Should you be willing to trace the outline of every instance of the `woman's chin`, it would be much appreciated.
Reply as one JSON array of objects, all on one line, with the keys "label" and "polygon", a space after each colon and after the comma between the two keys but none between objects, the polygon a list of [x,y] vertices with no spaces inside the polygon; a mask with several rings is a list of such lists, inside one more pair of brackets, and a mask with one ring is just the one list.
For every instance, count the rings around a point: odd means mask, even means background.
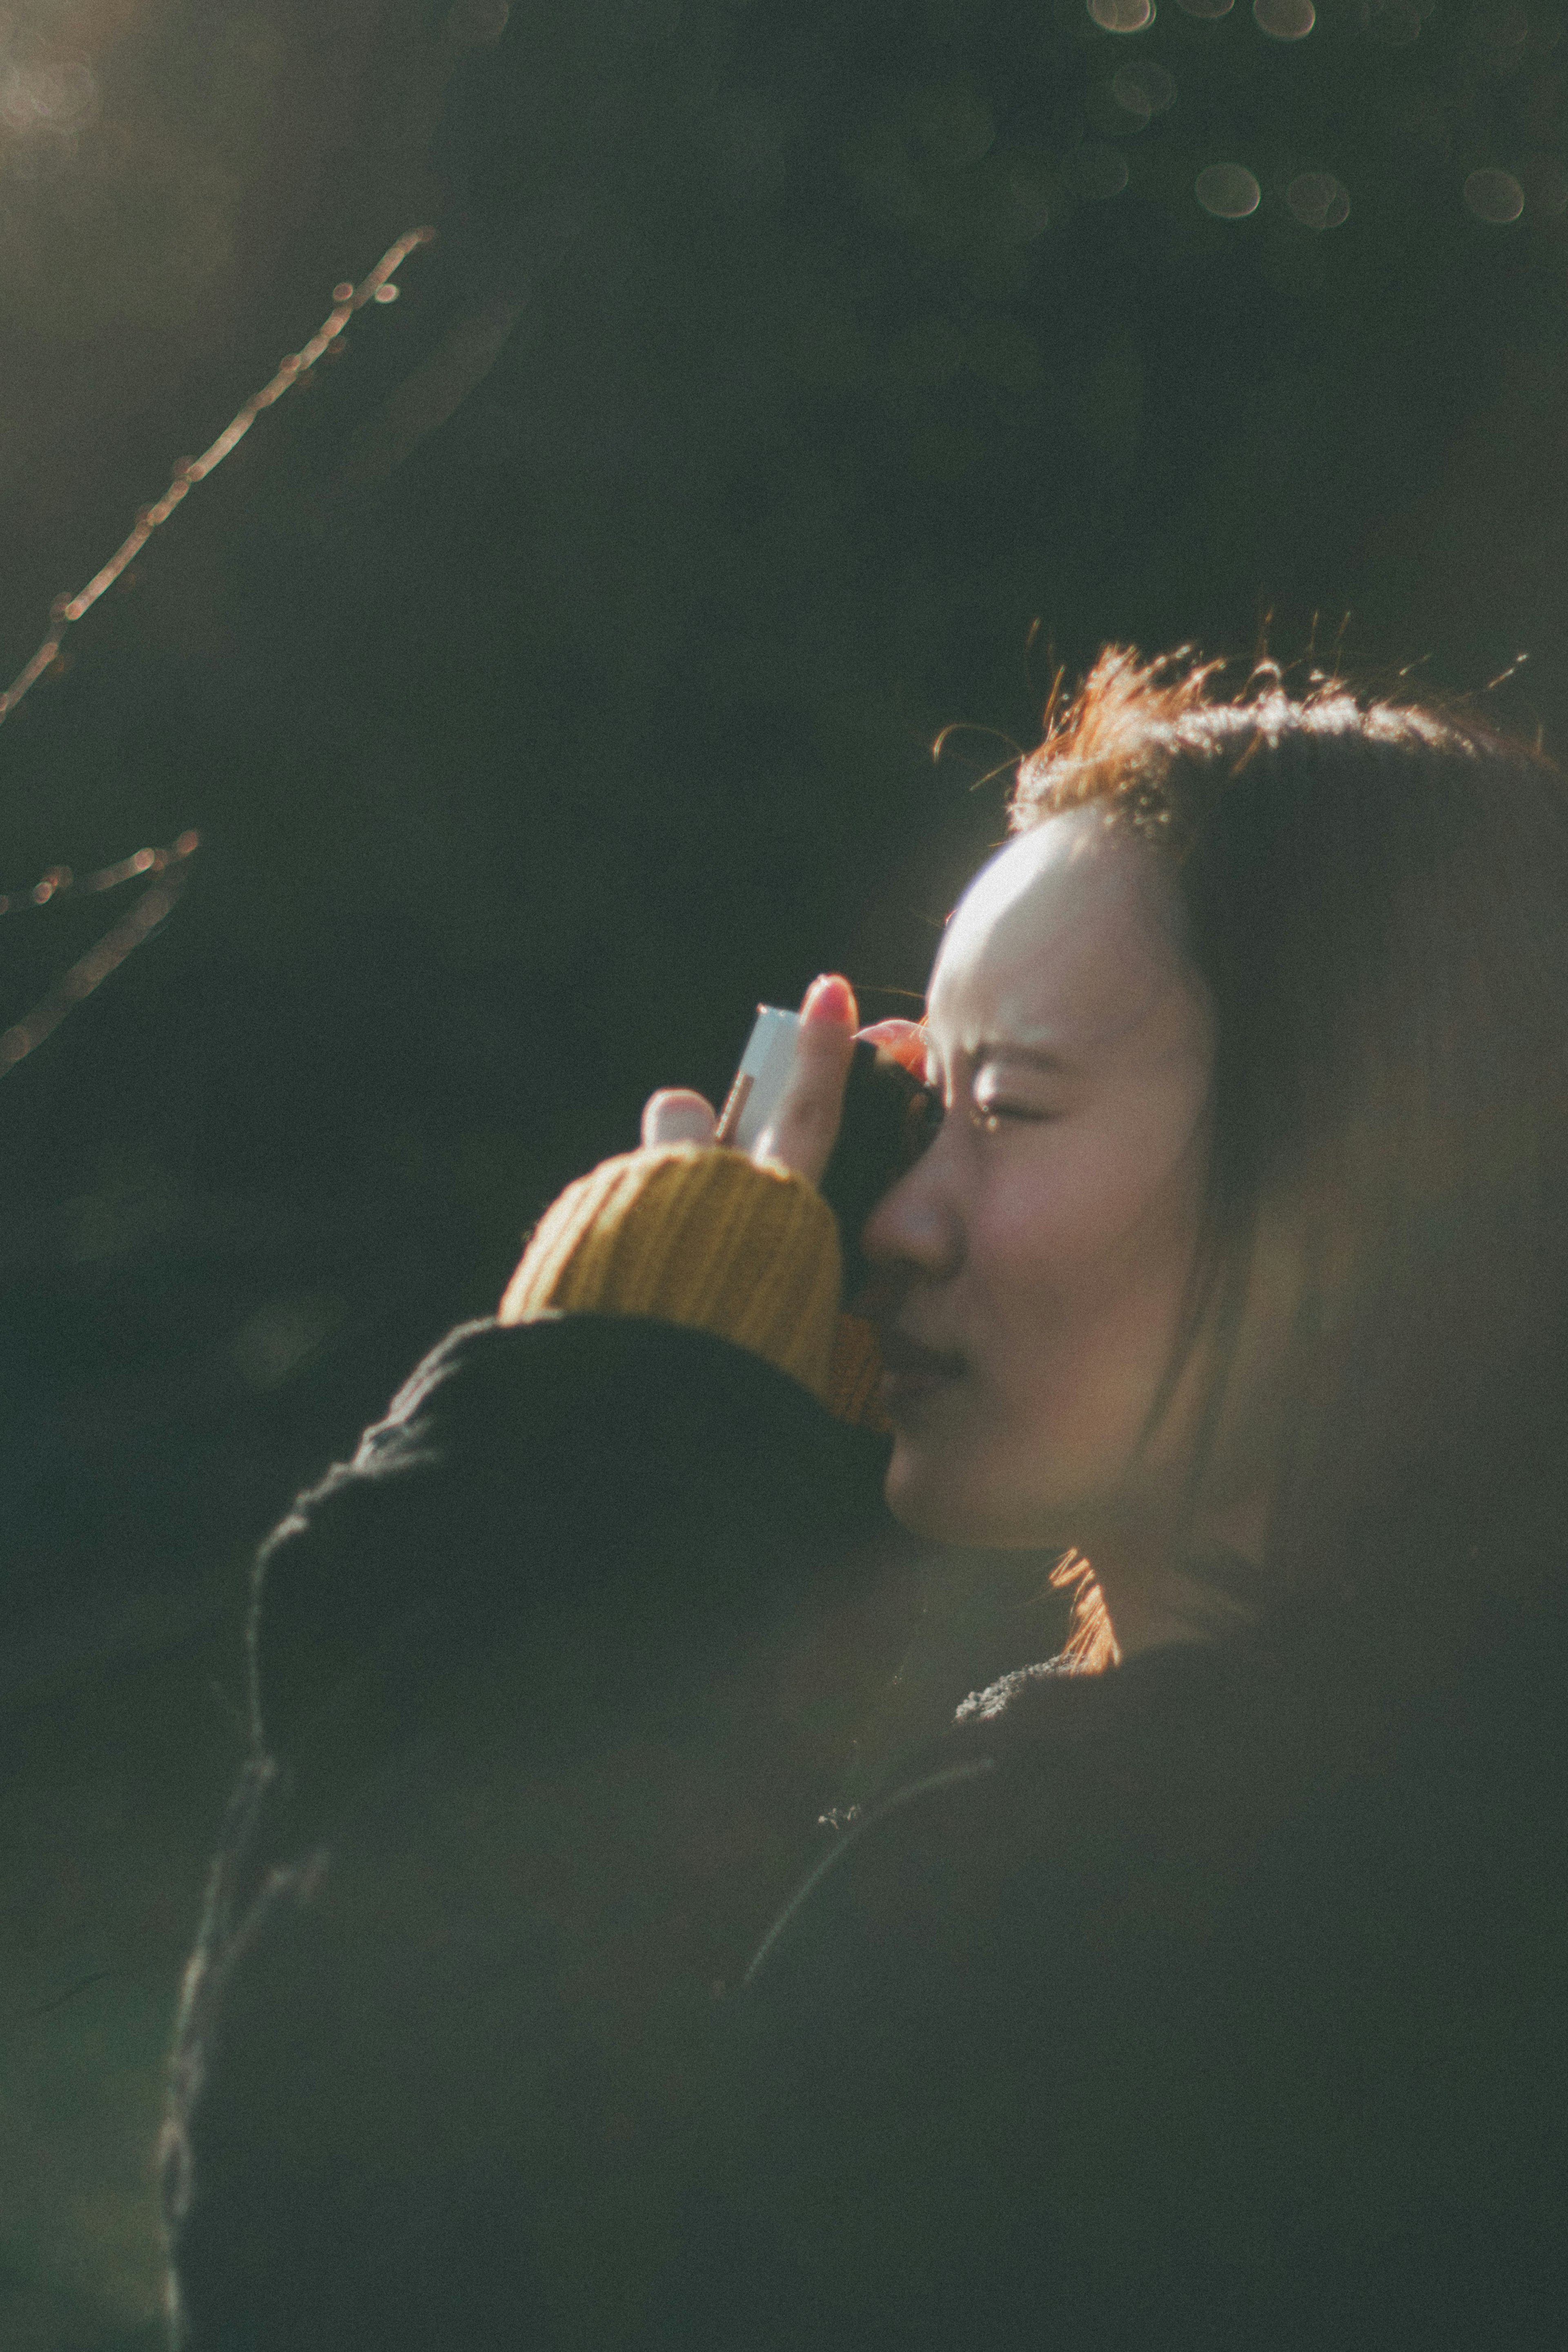
[{"label": "woman's chin", "polygon": [[960,1462],[949,1452],[923,1446],[898,1437],[885,1478],[884,1496],[893,1517],[912,1534],[927,1542],[986,1548],[1009,1543],[1009,1538],[997,1530],[995,1512],[985,1491],[971,1493]]},{"label": "woman's chin", "polygon": [[925,1541],[997,1550],[1065,1549],[1074,1538],[1060,1530],[1076,1522],[1077,1514],[1063,1499],[1032,1491],[1010,1491],[998,1465],[970,1458],[961,1446],[939,1447],[901,1433],[896,1438],[884,1482],[885,1500],[894,1517],[911,1533]]},{"label": "woman's chin", "polygon": [[951,1487],[932,1475],[932,1465],[901,1436],[897,1436],[884,1480],[884,1496],[891,1514],[909,1532],[926,1540],[954,1540],[946,1532],[945,1519],[951,1514]]}]

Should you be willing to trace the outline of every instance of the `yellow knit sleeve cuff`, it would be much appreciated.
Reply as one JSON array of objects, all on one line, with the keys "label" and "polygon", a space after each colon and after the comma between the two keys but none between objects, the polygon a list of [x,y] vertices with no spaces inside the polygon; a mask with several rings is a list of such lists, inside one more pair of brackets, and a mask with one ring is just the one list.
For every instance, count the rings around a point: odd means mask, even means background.
[{"label": "yellow knit sleeve cuff", "polygon": [[498,1318],[504,1325],[529,1321],[554,1311],[642,1315],[708,1330],[759,1355],[829,1402],[835,1387],[835,1343],[839,1339],[841,1261],[836,1219],[814,1186],[784,1166],[721,1148],[685,1143],[645,1148],[609,1160],[566,1189],[536,1227],[503,1300]]},{"label": "yellow knit sleeve cuff", "polygon": [[878,1339],[873,1324],[861,1318],[841,1313],[838,1318],[824,1400],[832,1414],[842,1421],[887,1434],[893,1426],[881,1406],[878,1391],[883,1368]]}]

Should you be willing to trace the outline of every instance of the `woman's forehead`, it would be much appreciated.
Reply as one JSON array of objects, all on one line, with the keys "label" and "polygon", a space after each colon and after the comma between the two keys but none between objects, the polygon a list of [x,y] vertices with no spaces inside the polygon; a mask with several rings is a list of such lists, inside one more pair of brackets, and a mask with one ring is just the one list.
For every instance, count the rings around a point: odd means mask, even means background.
[{"label": "woman's forehead", "polygon": [[1106,824],[1103,807],[1093,806],[1053,815],[1009,843],[979,872],[951,918],[939,952],[929,995],[929,1021],[945,1044],[957,1051],[1007,1041],[1030,1045],[1090,1043],[1106,1031],[1120,1031],[1156,997],[1191,978],[1179,941],[1179,908],[1173,885],[1153,852],[1119,826]]}]

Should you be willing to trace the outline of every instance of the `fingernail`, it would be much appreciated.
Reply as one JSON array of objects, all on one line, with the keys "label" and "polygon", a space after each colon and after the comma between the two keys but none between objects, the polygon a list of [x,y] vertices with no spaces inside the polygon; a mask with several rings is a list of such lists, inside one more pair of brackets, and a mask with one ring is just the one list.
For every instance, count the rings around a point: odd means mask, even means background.
[{"label": "fingernail", "polygon": [[804,1023],[829,1023],[842,1026],[852,1026],[857,1017],[853,992],[847,980],[838,975],[823,975],[817,978],[807,992],[801,1006],[800,1018]]}]

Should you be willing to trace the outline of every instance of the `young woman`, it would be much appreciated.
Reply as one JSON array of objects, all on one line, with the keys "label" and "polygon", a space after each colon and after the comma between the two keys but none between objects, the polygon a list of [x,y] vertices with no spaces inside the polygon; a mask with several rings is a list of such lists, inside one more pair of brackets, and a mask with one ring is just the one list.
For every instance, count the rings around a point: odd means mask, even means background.
[{"label": "young woman", "polygon": [[[794,1089],[754,1160],[711,1146],[711,1108],[679,1090],[649,1103],[643,1148],[571,1187],[536,1232],[496,1322],[455,1335],[262,1555],[253,1624],[256,1727],[182,2002],[163,2171],[177,2341],[190,2347],[637,2346],[1515,2347],[1554,2339],[1568,2284],[1568,1617],[1562,1512],[1568,1230],[1568,791],[1546,761],[1461,719],[1259,677],[1231,703],[1211,667],[1108,654],[1019,772],[1012,840],[970,887],[942,942],[923,1026],[879,1032],[926,1066],[946,1115],[862,1234],[883,1370],[871,1395],[864,1323],[841,1315],[838,1239],[820,1197],[856,1013],[836,978],[810,992]],[[1062,1549],[1079,1589],[1074,1642],[966,1703],[947,1739],[811,1853],[810,1827],[907,1623],[914,1540]]]}]

